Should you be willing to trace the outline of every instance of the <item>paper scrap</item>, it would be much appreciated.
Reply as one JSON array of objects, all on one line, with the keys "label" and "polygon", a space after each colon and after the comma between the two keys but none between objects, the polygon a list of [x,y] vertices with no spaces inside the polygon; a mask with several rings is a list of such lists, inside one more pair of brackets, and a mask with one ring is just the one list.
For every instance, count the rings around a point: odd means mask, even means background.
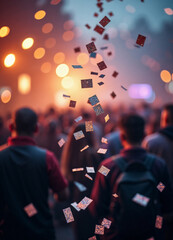
[{"label": "paper scrap", "polygon": [[87,190],[87,189],[83,184],[76,181],[74,181],[75,186],[77,187],[80,192],[83,192]]},{"label": "paper scrap", "polygon": [[62,138],[58,141],[58,145],[61,147],[65,144],[65,140]]},{"label": "paper scrap", "polygon": [[100,225],[96,225],[95,228],[95,234],[103,235],[104,233],[104,226]]},{"label": "paper scrap", "polygon": [[28,204],[28,205],[24,207],[24,211],[27,213],[28,217],[31,217],[37,214],[37,210],[36,209],[32,203]]},{"label": "paper scrap", "polygon": [[80,150],[80,152],[82,152],[90,147],[88,146],[90,145],[86,145],[85,147]]},{"label": "paper scrap", "polygon": [[72,215],[71,208],[69,207],[64,209],[63,208],[63,212],[65,216],[65,218],[68,224],[69,223],[74,221],[73,213]]},{"label": "paper scrap", "polygon": [[85,210],[93,200],[87,197],[85,197],[78,203],[77,207],[78,205],[78,209],[79,208],[83,210]]},{"label": "paper scrap", "polygon": [[110,171],[111,170],[106,167],[102,165],[98,171],[98,173],[99,171],[102,175],[107,176]]},{"label": "paper scrap", "polygon": [[108,229],[110,228],[112,221],[108,220],[109,219],[104,218],[101,224],[103,226]]},{"label": "paper scrap", "polygon": [[147,197],[142,195],[143,194],[136,193],[134,197],[132,198],[132,202],[133,201],[140,205],[145,207],[145,205],[146,207],[149,201],[151,199]]},{"label": "paper scrap", "polygon": [[82,130],[81,130],[79,131],[78,131],[73,134],[76,140],[78,140],[85,137]]}]

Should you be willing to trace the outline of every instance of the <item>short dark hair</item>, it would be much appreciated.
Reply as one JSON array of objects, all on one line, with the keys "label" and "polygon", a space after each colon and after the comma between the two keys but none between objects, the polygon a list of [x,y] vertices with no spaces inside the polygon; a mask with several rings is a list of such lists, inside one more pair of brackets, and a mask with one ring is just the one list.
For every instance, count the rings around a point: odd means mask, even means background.
[{"label": "short dark hair", "polygon": [[167,104],[163,106],[163,111],[167,111],[168,115],[168,122],[171,124],[173,124],[173,104],[169,103],[171,104]]},{"label": "short dark hair", "polygon": [[121,130],[122,129],[126,137],[126,139],[129,143],[134,144],[136,144],[141,143],[145,135],[144,130],[145,126],[145,122],[143,118],[140,116],[136,114],[126,114],[122,116],[119,122],[119,126]]},{"label": "short dark hair", "polygon": [[37,122],[37,115],[32,109],[28,108],[21,108],[15,112],[14,116],[14,120],[15,128],[18,134],[22,134],[31,135],[33,134],[36,128]]}]

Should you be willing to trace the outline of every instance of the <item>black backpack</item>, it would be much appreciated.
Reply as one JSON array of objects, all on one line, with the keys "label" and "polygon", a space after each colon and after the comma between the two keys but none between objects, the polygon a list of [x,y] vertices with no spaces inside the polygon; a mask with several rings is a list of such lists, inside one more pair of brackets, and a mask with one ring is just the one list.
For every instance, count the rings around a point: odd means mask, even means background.
[{"label": "black backpack", "polygon": [[150,237],[154,236],[156,216],[160,213],[159,209],[160,209],[159,199],[157,186],[157,182],[151,171],[151,168],[154,161],[154,156],[147,154],[147,158],[142,161],[133,161],[129,163],[123,158],[119,157],[115,159],[116,162],[121,171],[121,173],[116,182],[116,193],[118,196],[117,198],[113,197],[113,201],[111,204],[111,211],[118,227],[119,236],[121,237],[120,239],[146,239]]}]

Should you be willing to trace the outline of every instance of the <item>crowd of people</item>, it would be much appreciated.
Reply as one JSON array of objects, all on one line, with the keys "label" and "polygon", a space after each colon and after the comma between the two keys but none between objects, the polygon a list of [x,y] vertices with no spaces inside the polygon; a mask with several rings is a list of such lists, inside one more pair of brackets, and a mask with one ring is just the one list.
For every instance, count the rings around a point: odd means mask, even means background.
[{"label": "crowd of people", "polygon": [[[92,112],[83,109],[79,111],[68,110],[64,112],[59,112],[52,107],[44,113],[34,111],[29,108],[21,108],[12,115],[0,117],[0,239],[9,240],[13,239],[24,240],[55,240],[55,234],[48,200],[51,194],[54,198],[54,206],[50,206],[56,220],[60,222],[69,221],[72,225],[76,240],[96,239],[115,240],[145,240],[149,239],[162,240],[173,240],[173,125],[173,104],[168,104],[160,108],[155,108],[146,103],[142,103],[136,107],[132,106],[126,107],[122,105],[114,108],[104,107],[104,113],[97,116]],[[84,206],[89,198],[90,202],[80,210],[78,203],[84,198]],[[82,135],[77,139],[74,134],[82,131]],[[71,203],[76,203],[76,208],[71,207]],[[90,129],[85,128],[87,122]],[[100,148],[103,153],[97,153]],[[64,208],[66,213],[64,218]]]}]

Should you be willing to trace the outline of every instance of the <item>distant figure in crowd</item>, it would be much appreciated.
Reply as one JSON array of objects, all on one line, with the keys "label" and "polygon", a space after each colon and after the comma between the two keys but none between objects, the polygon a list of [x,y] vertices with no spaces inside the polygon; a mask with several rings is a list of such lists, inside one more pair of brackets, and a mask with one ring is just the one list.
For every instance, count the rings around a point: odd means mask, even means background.
[{"label": "distant figure in crowd", "polygon": [[10,135],[10,131],[4,126],[4,122],[2,117],[0,115],[0,146],[5,144],[6,143],[8,138]]},{"label": "distant figure in crowd", "polygon": [[[173,213],[173,192],[166,164],[162,159],[146,152],[141,146],[141,143],[144,137],[144,126],[145,124],[143,118],[134,114],[123,115],[120,121],[120,136],[122,144],[124,148],[119,155],[107,159],[102,162],[97,173],[91,196],[93,200],[89,207],[91,214],[95,217],[96,224],[99,225],[96,232],[101,230],[101,224],[106,226],[100,235],[100,239],[109,240],[145,240],[152,237],[156,240],[164,240],[164,223],[162,226],[162,217],[171,217],[171,213]],[[159,191],[157,187],[161,182],[165,187],[163,191]],[[107,220],[111,221],[111,225],[109,228]],[[102,222],[105,217],[107,219]]]},{"label": "distant figure in crowd", "polygon": [[[95,177],[95,173],[100,163],[100,158],[98,153],[96,152],[97,148],[97,143],[94,131],[86,132],[85,123],[80,123],[80,124],[73,126],[70,132],[63,150],[61,162],[62,171],[63,173],[70,183],[71,197],[71,203],[75,202],[79,203],[85,196],[89,197],[92,189],[93,184]],[[91,235],[92,230],[91,217],[89,214],[88,209],[84,211],[77,212],[75,209],[73,212],[75,220],[74,225],[73,225],[76,237],[77,240],[87,240]],[[85,137],[78,140],[75,139],[74,134],[75,133],[82,130]],[[93,180],[89,179],[85,174],[87,174],[86,167],[93,167],[95,171],[92,173],[87,173]],[[86,189],[85,191],[78,189],[74,182],[78,182],[84,185]],[[83,168],[83,170],[74,172],[72,170],[78,168]],[[81,150],[88,145],[88,148],[82,151]]]},{"label": "distant figure in crowd", "polygon": [[58,200],[66,200],[68,196],[67,182],[61,173],[57,160],[52,152],[37,147],[33,139],[34,132],[37,132],[37,116],[35,112],[29,108],[21,108],[15,112],[12,123],[10,126],[12,137],[8,139],[8,147],[0,151],[0,229],[1,237],[3,234],[4,240],[55,240],[55,234],[52,219],[48,205],[48,188],[50,187],[58,196]]},{"label": "distant figure in crowd", "polygon": [[166,162],[171,176],[172,182],[173,184],[173,104],[168,104],[164,106],[161,115],[161,120],[160,125],[161,129],[158,132],[148,136],[144,139],[143,143],[143,147],[147,149],[148,152],[155,154],[160,157],[164,159]]}]

